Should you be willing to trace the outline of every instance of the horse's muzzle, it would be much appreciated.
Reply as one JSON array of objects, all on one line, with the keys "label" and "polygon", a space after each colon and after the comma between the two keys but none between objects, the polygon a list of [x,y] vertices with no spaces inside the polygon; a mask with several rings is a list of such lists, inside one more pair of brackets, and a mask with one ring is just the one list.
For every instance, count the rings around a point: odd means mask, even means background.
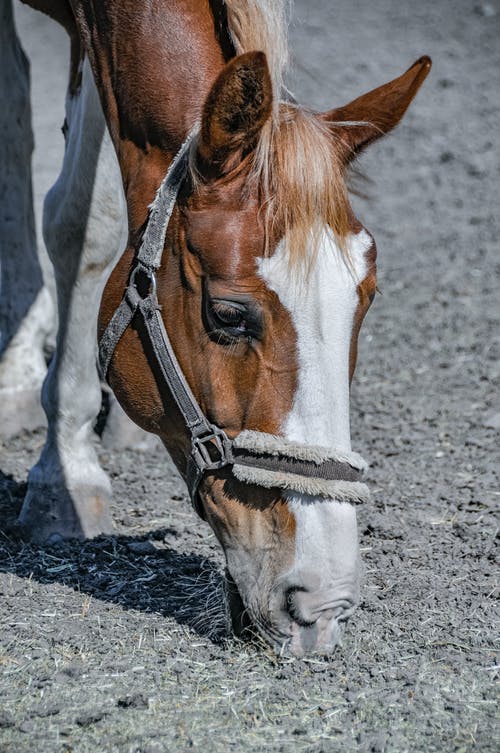
[{"label": "horse's muzzle", "polygon": [[344,584],[334,589],[310,591],[303,586],[294,586],[285,581],[274,588],[270,596],[267,614],[262,610],[261,615],[256,617],[246,608],[236,585],[231,576],[227,572],[227,596],[232,625],[235,634],[243,638],[258,635],[274,648],[277,653],[283,656],[302,657],[311,654],[329,655],[340,644],[345,623],[354,610],[357,602],[357,587],[353,587],[349,584]]},{"label": "horse's muzzle", "polygon": [[357,588],[350,583],[337,584],[334,588],[309,590],[306,586],[289,585],[285,581],[271,598],[271,612],[273,620],[288,637],[283,647],[283,652],[298,657],[313,653],[328,654],[340,643],[344,624],[354,609],[357,601]]}]

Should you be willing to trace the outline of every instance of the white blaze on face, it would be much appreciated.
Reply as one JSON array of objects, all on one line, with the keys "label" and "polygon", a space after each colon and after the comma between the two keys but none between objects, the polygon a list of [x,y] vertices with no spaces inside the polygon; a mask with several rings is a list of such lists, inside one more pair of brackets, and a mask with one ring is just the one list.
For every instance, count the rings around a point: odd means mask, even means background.
[{"label": "white blaze on face", "polygon": [[299,364],[298,385],[292,409],[283,427],[283,436],[293,441],[332,447],[342,451],[350,451],[349,406],[349,354],[354,316],[358,303],[357,286],[367,274],[366,252],[372,244],[372,238],[363,229],[359,234],[351,236],[349,244],[350,267],[335,244],[331,231],[324,232],[314,267],[307,278],[298,281],[289,271],[286,250],[281,243],[272,257],[260,261],[260,273],[266,283],[278,296],[281,303],[290,313],[296,331]]},{"label": "white blaze on face", "polygon": [[[292,408],[283,425],[282,432],[287,439],[306,444],[320,445],[346,452],[351,450],[349,416],[349,357],[354,317],[358,302],[357,286],[367,274],[366,253],[372,244],[372,237],[364,230],[349,239],[349,264],[336,245],[331,231],[325,229],[315,264],[308,277],[298,281],[290,274],[284,244],[280,244],[273,256],[260,261],[260,274],[267,284],[279,297],[281,303],[290,313],[296,331],[299,369],[298,384]],[[328,589],[339,593],[345,590],[356,600],[358,552],[355,508],[351,505],[287,492],[286,496],[296,519],[296,553],[293,571],[300,585],[314,589]]]}]

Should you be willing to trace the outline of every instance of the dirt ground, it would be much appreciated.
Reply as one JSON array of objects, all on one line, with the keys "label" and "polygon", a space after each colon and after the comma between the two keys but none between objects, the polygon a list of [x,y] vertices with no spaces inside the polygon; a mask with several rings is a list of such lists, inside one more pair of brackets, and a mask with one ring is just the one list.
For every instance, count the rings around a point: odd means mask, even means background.
[{"label": "dirt ground", "polygon": [[[296,71],[292,85],[300,100],[325,110],[399,74],[424,52],[433,56],[434,69],[399,131],[371,149],[360,165],[373,182],[362,185],[370,199],[354,201],[359,215],[378,240],[381,292],[361,332],[359,364],[352,395],[353,446],[369,460],[373,501],[358,511],[365,569],[362,605],[349,623],[343,646],[329,659],[279,660],[262,646],[242,643],[228,635],[222,595],[222,557],[211,531],[193,515],[183,487],[163,452],[100,452],[113,483],[116,536],[43,549],[20,542],[9,530],[21,503],[26,477],[43,444],[43,432],[24,434],[0,447],[0,597],[0,753],[140,753],[249,751],[394,753],[496,751],[499,742],[495,719],[499,662],[495,652],[495,510],[500,500],[498,434],[500,427],[499,227],[500,3],[459,0],[334,0],[296,0],[291,38]],[[57,173],[62,111],[66,42],[56,27],[23,7],[18,12],[21,37],[33,60],[36,138],[35,173],[37,201]]]}]

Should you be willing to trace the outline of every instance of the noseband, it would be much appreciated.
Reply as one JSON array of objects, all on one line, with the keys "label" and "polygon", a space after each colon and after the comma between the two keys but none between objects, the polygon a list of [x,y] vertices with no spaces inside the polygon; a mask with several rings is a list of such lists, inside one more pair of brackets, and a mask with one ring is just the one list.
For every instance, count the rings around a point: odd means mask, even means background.
[{"label": "noseband", "polygon": [[157,370],[176,402],[191,440],[191,451],[187,461],[185,477],[193,506],[203,518],[203,513],[197,492],[204,473],[231,466],[234,476],[242,481],[270,488],[280,488],[306,494],[344,501],[359,502],[366,500],[369,494],[366,485],[360,481],[366,465],[361,457],[355,453],[339,453],[331,449],[294,443],[266,433],[245,430],[231,440],[225,431],[208,420],[201,409],[180,367],[163,322],[157,297],[155,272],[159,269],[168,226],[176,201],[179,189],[187,173],[190,147],[198,132],[197,126],[191,131],[171,164],[158,190],[150,211],[148,220],[123,299],[113,315],[99,342],[99,362],[102,374],[106,378],[115,349],[120,339],[135,317],[140,316],[146,330]]}]

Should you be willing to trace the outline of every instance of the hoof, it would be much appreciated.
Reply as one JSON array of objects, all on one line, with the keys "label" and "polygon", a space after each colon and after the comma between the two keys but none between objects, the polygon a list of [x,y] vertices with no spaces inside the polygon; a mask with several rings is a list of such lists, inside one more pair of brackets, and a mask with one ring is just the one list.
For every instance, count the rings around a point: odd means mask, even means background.
[{"label": "hoof", "polygon": [[82,539],[91,538],[112,532],[112,524],[109,512],[110,490],[88,485],[71,489],[30,482],[17,523],[22,535],[35,543],[44,544],[53,544],[66,539]]}]

